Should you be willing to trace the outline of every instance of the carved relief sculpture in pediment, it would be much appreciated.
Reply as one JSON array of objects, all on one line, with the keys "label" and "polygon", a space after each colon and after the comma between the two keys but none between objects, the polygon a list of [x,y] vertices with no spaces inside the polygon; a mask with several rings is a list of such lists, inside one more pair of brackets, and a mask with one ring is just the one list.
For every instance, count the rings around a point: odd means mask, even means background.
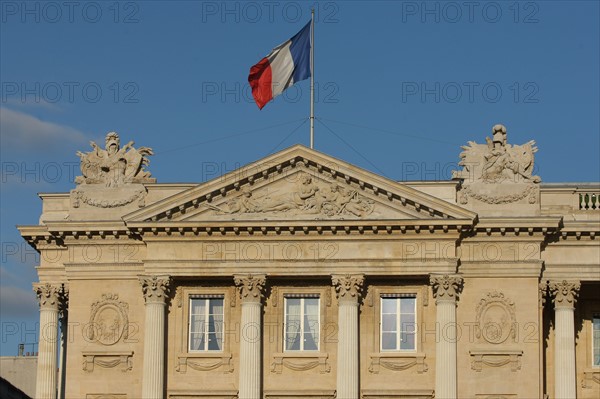
[{"label": "carved relief sculpture in pediment", "polygon": [[117,294],[102,294],[101,299],[93,303],[91,307],[90,322],[91,328],[88,329],[88,337],[90,341],[98,343],[105,346],[114,345],[122,339],[127,339],[128,335],[128,313],[129,305],[119,299]]},{"label": "carved relief sculpture in pediment", "polygon": [[459,193],[459,203],[468,204],[470,198],[478,202],[495,205],[516,203],[533,204],[538,203],[540,177],[533,175],[534,157],[537,148],[533,140],[521,145],[512,145],[507,143],[506,127],[502,125],[495,125],[492,129],[492,138],[486,137],[486,144],[480,144],[470,141],[468,145],[462,147],[464,151],[460,154],[462,170],[453,172],[453,179],[461,179],[463,183]]},{"label": "carved relief sculpture in pediment", "polygon": [[81,160],[80,165],[82,175],[74,178],[79,187],[71,192],[71,200],[74,208],[80,207],[82,203],[92,207],[103,208],[111,208],[124,206],[137,200],[139,206],[143,206],[146,190],[141,183],[152,183],[157,182],[145,168],[149,163],[147,156],[153,155],[152,149],[147,147],[134,148],[132,140],[121,148],[119,135],[112,131],[105,136],[105,149],[100,148],[94,141],[90,142],[93,150],[87,153],[77,152]]},{"label": "carved relief sculpture in pediment", "polygon": [[228,201],[223,206],[207,205],[216,215],[237,214],[275,214],[298,215],[312,215],[326,217],[346,217],[361,218],[373,213],[375,203],[359,193],[353,188],[336,182],[316,181],[309,173],[301,173],[297,181],[270,192],[256,192],[245,186],[240,195]]}]

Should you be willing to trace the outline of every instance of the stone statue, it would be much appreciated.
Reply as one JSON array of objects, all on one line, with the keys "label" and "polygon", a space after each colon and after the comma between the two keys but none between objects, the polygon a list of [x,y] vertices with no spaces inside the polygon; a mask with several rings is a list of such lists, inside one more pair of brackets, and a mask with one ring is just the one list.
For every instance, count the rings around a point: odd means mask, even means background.
[{"label": "stone statue", "polygon": [[94,150],[87,153],[77,152],[81,160],[80,168],[83,176],[78,176],[75,181],[78,184],[102,184],[106,187],[115,188],[134,183],[146,183],[155,182],[150,173],[143,168],[149,164],[149,160],[145,157],[153,154],[152,148],[142,147],[138,149],[133,148],[134,143],[131,141],[121,148],[118,134],[114,132],[109,132],[105,139],[105,149],[101,149],[95,142],[89,142]]},{"label": "stone statue", "polygon": [[515,182],[540,182],[539,176],[533,176],[534,154],[538,150],[533,140],[523,145],[513,145],[507,144],[506,127],[499,124],[492,128],[493,138],[486,137],[487,144],[478,144],[472,141],[461,148],[465,151],[460,154],[461,160],[458,165],[463,166],[463,171],[454,171],[453,178],[458,179],[464,179],[469,182],[481,181],[486,183]]},{"label": "stone statue", "polygon": [[537,194],[536,185],[541,181],[540,176],[533,176],[534,156],[538,149],[533,140],[521,145],[515,145],[507,144],[507,131],[505,126],[499,124],[492,127],[492,138],[486,137],[486,144],[480,144],[470,141],[467,146],[461,147],[464,151],[460,154],[462,170],[453,172],[453,178],[462,180],[463,182],[459,198],[462,205],[468,202],[467,197],[472,197],[480,201],[491,204],[511,203],[516,202],[528,197],[527,201],[531,204],[537,202]]}]

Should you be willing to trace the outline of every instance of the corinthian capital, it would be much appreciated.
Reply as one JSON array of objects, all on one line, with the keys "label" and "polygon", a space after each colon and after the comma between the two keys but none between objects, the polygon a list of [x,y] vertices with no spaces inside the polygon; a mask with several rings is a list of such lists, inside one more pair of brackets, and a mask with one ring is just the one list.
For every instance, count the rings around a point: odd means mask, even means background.
[{"label": "corinthian capital", "polygon": [[462,288],[463,281],[462,277],[455,275],[449,275],[430,275],[430,284],[433,289],[433,294],[436,301],[456,301],[460,292],[461,292]]},{"label": "corinthian capital", "polygon": [[579,281],[571,281],[563,280],[561,281],[550,281],[548,286],[556,308],[561,307],[566,308],[571,308],[575,306],[581,285]]},{"label": "corinthian capital", "polygon": [[247,302],[261,302],[264,297],[265,290],[264,289],[266,282],[266,275],[235,275],[234,278],[234,283],[238,289],[241,300]]},{"label": "corinthian capital", "polygon": [[362,275],[351,275],[348,274],[344,275],[332,275],[332,283],[335,288],[338,301],[350,301],[357,302],[360,298],[362,291],[365,277]]},{"label": "corinthian capital", "polygon": [[170,276],[139,276],[139,280],[142,288],[142,290],[146,303],[166,303],[169,295],[171,279]]},{"label": "corinthian capital", "polygon": [[64,284],[37,283],[33,285],[33,289],[36,293],[39,303],[40,308],[43,309],[58,310],[65,306],[68,296],[68,292]]}]

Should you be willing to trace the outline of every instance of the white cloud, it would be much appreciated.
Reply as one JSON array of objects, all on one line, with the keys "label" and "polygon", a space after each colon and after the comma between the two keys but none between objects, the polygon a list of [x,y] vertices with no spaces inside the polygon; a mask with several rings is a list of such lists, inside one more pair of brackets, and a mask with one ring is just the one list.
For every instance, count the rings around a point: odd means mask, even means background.
[{"label": "white cloud", "polygon": [[45,121],[29,114],[9,109],[5,107],[0,107],[0,134],[2,141],[3,151],[30,151],[34,150],[41,151],[63,147],[67,143],[85,143],[87,140],[85,134],[78,130],[68,126]]}]

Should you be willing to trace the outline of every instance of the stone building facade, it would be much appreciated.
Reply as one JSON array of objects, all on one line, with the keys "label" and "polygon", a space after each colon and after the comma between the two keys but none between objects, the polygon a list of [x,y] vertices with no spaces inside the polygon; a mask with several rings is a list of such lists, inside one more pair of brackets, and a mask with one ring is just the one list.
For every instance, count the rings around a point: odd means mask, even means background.
[{"label": "stone building facade", "polygon": [[96,399],[153,398],[189,399],[328,398],[348,399],[419,398],[597,398],[600,394],[600,233],[599,184],[544,184],[532,173],[536,144],[508,145],[505,128],[497,124],[486,144],[469,143],[460,155],[462,168],[451,181],[396,182],[310,149],[297,145],[202,184],[158,184],[144,168],[152,149],[120,145],[118,134],[109,133],[104,150],[95,144],[92,152],[80,153],[82,174],[71,193],[40,194],[44,205],[38,226],[19,226],[22,237],[41,253],[36,290],[40,305],[40,336],[36,396]]}]

